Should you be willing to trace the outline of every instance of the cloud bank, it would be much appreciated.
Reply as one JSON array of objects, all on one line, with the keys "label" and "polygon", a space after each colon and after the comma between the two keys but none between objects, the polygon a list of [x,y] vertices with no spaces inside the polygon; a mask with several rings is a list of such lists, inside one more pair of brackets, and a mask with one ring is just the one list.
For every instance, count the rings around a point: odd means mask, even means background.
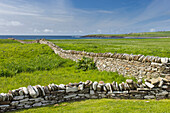
[{"label": "cloud bank", "polygon": [[[0,34],[36,34],[67,35],[71,34],[72,35],[78,35],[98,33],[121,33],[138,32],[151,31],[170,30],[170,11],[169,7],[170,1],[168,0],[152,0],[149,2],[145,2],[148,0],[141,0],[137,2],[132,0],[130,3],[126,0],[123,0],[119,3],[113,0],[110,1],[115,5],[124,4],[119,6],[108,9],[106,7],[102,7],[98,8],[94,6],[94,8],[90,8],[88,7],[84,8],[76,7],[76,1],[72,0],[35,0],[5,0],[0,2]],[[103,0],[93,0],[93,3],[87,0],[88,4],[97,4]]]}]

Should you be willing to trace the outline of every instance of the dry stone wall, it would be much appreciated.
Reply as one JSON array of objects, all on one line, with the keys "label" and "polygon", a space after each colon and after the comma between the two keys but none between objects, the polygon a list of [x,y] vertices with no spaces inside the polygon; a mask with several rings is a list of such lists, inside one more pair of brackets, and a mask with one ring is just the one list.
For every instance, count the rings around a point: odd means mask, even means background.
[{"label": "dry stone wall", "polygon": [[50,48],[54,50],[54,52],[63,58],[67,58],[76,61],[84,56],[86,57],[93,58],[98,70],[104,71],[108,71],[117,72],[125,76],[133,76],[137,78],[150,78],[165,77],[169,79],[170,79],[170,58],[164,58],[151,56],[137,55],[130,54],[116,53],[95,53],[82,51],[68,50],[64,50],[51,42],[44,40],[39,40],[39,43],[42,44],[47,44]]},{"label": "dry stone wall", "polygon": [[81,100],[88,99],[98,99],[102,98],[119,99],[169,99],[170,97],[170,81],[167,79],[159,77],[159,78],[155,79],[145,80],[145,82],[142,81],[142,79],[139,79],[137,83],[130,79],[127,79],[126,82],[118,83],[114,81],[111,83],[104,83],[103,81],[97,82],[98,81],[93,82],[89,80],[85,82],[74,83],[70,83],[66,85],[63,84],[57,85],[53,83],[48,85],[49,86],[43,86],[39,85],[33,86],[29,85],[26,89],[26,87],[22,87],[18,89],[12,90],[11,90],[7,93],[1,93],[0,96],[0,113],[22,109],[26,109],[30,108],[55,104],[62,102]]}]

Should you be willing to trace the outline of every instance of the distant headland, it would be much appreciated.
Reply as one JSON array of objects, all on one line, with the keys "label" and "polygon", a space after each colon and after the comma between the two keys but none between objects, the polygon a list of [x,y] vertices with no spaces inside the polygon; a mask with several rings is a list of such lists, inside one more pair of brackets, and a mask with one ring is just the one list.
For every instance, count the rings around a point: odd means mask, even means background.
[{"label": "distant headland", "polygon": [[156,32],[149,32],[135,33],[121,34],[93,34],[81,36],[84,37],[94,37],[98,38],[102,37],[103,39],[103,37],[108,38],[170,38],[170,31],[160,31]]}]

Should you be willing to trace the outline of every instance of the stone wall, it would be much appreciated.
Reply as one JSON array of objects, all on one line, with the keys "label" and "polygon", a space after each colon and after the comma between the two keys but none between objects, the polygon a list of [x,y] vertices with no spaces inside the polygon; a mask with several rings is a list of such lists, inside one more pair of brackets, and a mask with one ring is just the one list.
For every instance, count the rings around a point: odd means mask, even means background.
[{"label": "stone wall", "polygon": [[7,93],[1,93],[0,96],[0,113],[8,111],[12,111],[22,109],[26,109],[34,107],[43,106],[54,104],[62,102],[73,101],[87,99],[98,99],[102,98],[119,99],[169,99],[170,97],[170,81],[167,79],[159,77],[159,78],[155,79],[145,80],[145,82],[142,81],[142,79],[139,79],[137,83],[130,79],[127,79],[126,82],[118,83],[114,81],[111,83],[104,83],[103,81],[97,82],[93,82],[89,80],[85,82],[74,83],[70,83],[66,85],[62,84],[58,85],[54,84],[50,84],[47,86],[42,86],[38,85],[34,86],[29,85],[26,89],[26,87],[22,87],[18,89],[12,90],[11,90]]},{"label": "stone wall", "polygon": [[84,56],[86,57],[93,58],[96,65],[98,69],[99,70],[103,71],[107,71],[118,72],[118,74],[121,74],[125,76],[133,76],[137,78],[137,79],[142,77],[143,78],[150,78],[165,77],[169,79],[170,79],[170,58],[164,58],[151,56],[137,55],[130,54],[116,53],[96,53],[81,51],[68,50],[64,50],[51,42],[44,40],[39,40],[39,43],[42,44],[47,44],[50,48],[54,50],[54,52],[63,58],[66,58],[76,61]]}]

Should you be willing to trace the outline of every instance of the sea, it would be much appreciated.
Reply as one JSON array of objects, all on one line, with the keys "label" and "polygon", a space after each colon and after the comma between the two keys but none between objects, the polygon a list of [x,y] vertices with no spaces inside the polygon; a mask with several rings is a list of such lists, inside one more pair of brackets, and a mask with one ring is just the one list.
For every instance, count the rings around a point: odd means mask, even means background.
[{"label": "sea", "polygon": [[110,38],[102,37],[88,37],[74,36],[75,35],[71,36],[60,36],[56,35],[52,36],[42,35],[0,35],[0,39],[4,39],[13,38],[21,40],[28,40],[43,39],[123,39],[119,37]]}]

